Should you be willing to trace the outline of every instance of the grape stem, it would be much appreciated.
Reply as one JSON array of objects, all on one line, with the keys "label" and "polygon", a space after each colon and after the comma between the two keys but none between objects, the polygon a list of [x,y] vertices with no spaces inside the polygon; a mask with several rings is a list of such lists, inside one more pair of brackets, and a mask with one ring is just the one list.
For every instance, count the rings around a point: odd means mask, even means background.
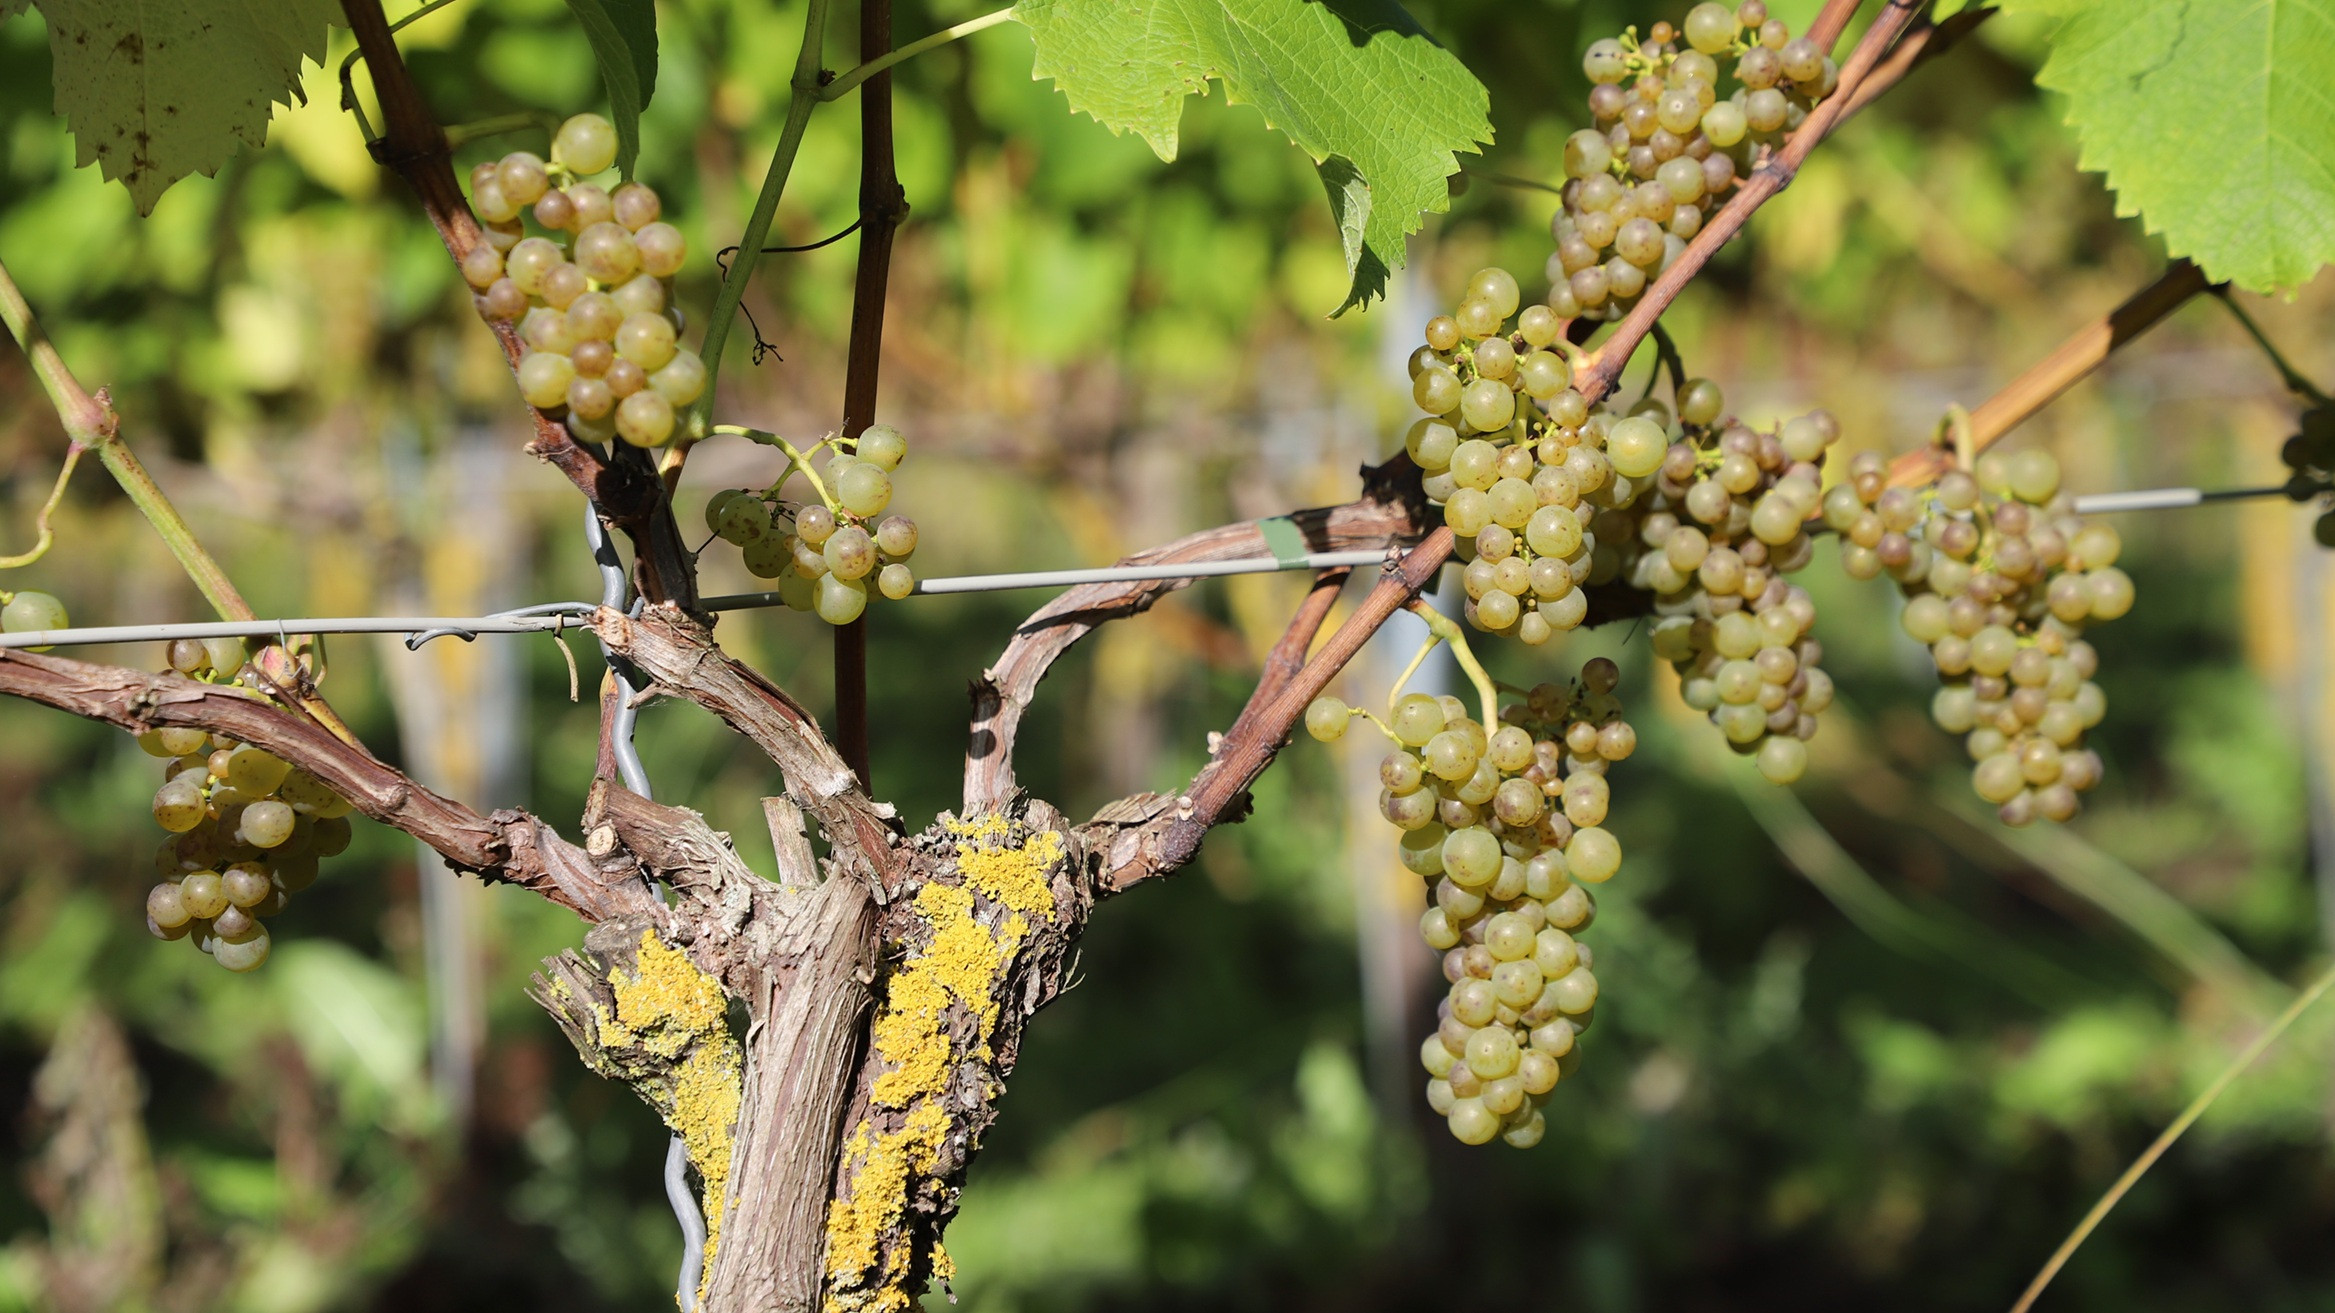
[{"label": "grape stem", "polygon": [[2027,1313],[2045,1289],[2081,1245],[2138,1180],[2299,1017],[2335,985],[2335,969],[2328,970],[2302,992],[2215,1078],[2120,1176],[2054,1252],[2013,1307],[2011,1313]]},{"label": "grape stem", "polygon": [[1483,727],[1488,734],[1498,726],[1498,702],[1495,684],[1473,653],[1461,627],[1423,599],[1413,598],[1407,607],[1425,622],[1433,636],[1450,645],[1455,659],[1474,686],[1480,700]]},{"label": "grape stem", "polygon": [[1471,178],[1479,178],[1497,185],[1520,189],[1534,190],[1562,195],[1562,188],[1532,179],[1481,168],[1462,168],[1461,175]]},{"label": "grape stem", "polygon": [[821,102],[819,63],[827,26],[829,0],[808,0],[804,32],[792,78],[786,119],[749,219],[739,241],[737,254],[724,277],[708,319],[701,355],[707,372],[703,391],[661,462],[660,470],[668,495],[677,485],[691,448],[712,430],[711,419],[726,342],[747,286],[757,266],[811,115]]},{"label": "grape stem", "polygon": [[[448,148],[457,148],[469,142],[493,136],[535,128],[545,131],[547,136],[556,130],[557,123],[549,116],[532,112],[518,112],[479,120],[471,123],[450,125],[446,129]],[[547,168],[547,174],[555,170]]]},{"label": "grape stem", "polygon": [[866,61],[835,79],[819,91],[819,98],[824,101],[834,101],[849,93],[869,78],[905,60],[1012,19],[1015,15],[1014,7],[1010,5],[934,33],[902,47]]},{"label": "grape stem", "polygon": [[1407,748],[1384,719],[1364,708],[1356,707],[1348,707],[1348,717],[1358,717],[1365,720],[1375,727],[1391,742],[1398,748]]},{"label": "grape stem", "polygon": [[737,425],[717,425],[711,430],[714,434],[743,437],[760,444],[779,448],[787,458],[791,471],[801,473],[810,483],[824,506],[839,515],[846,513],[839,502],[830,492],[811,463],[811,457],[834,441],[830,438],[813,445],[808,453],[798,449],[780,435]]},{"label": "grape stem", "polygon": [[1682,357],[1673,339],[1657,320],[1650,326],[1649,334],[1656,346],[1656,359],[1641,400],[1651,396],[1666,365],[1672,377],[1674,408],[1678,393],[1683,392],[1687,379]]},{"label": "grape stem", "polygon": [[2291,364],[2253,319],[2232,297],[2226,283],[2209,289],[2235,318],[2269,359],[2289,391],[2313,405],[2324,406],[2330,404],[2330,397]]},{"label": "grape stem", "polygon": [[[458,263],[487,239],[454,174],[445,130],[437,123],[400,54],[380,0],[341,0],[340,7],[366,63],[383,116],[383,135],[369,142],[369,151],[378,162],[395,170],[412,190],[450,258]],[[635,544],[633,573],[641,594],[653,603],[695,604],[696,577],[651,457],[644,450],[620,443],[613,459],[577,441],[560,420],[530,406],[526,411],[535,433],[525,450],[558,469],[611,525],[622,528]],[[515,372],[524,349],[512,322],[489,323],[511,369]]]},{"label": "grape stem", "polygon": [[60,473],[50,494],[36,516],[37,537],[34,546],[25,553],[9,556],[0,556],[0,569],[21,568],[36,563],[47,553],[54,540],[51,518],[60,502],[84,448],[78,441],[70,442]]},{"label": "grape stem", "polygon": [[1388,705],[1390,714],[1402,695],[1403,688],[1420,667],[1426,658],[1442,640],[1439,636],[1431,632],[1429,636],[1421,645],[1412,658],[1391,685],[1388,696]]},{"label": "grape stem", "polygon": [[[878,68],[867,74],[860,96],[860,172],[858,201],[862,231],[857,246],[843,394],[841,435],[852,439],[874,422],[879,393],[890,264],[896,232],[910,209],[896,169],[891,72]],[[833,650],[835,745],[864,788],[871,782],[866,665],[867,616],[863,615],[835,629]],[[863,64],[883,59],[893,48],[891,0],[862,0],[859,8],[858,55]]]}]

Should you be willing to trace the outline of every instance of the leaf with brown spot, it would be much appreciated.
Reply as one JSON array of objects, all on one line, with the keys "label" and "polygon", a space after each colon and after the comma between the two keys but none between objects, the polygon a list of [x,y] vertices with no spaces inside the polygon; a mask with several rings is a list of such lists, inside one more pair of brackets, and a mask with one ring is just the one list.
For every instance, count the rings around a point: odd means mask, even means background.
[{"label": "leaf with brown spot", "polygon": [[[55,108],[76,138],[78,165],[99,163],[106,178],[125,183],[142,213],[149,213],[169,186],[190,173],[214,174],[240,143],[264,145],[273,102],[291,102],[305,60],[323,61],[328,26],[339,17],[332,0],[192,0],[179,4],[139,4],[124,0],[37,0],[50,32]],[[15,0],[0,0],[0,17],[18,7]]]}]

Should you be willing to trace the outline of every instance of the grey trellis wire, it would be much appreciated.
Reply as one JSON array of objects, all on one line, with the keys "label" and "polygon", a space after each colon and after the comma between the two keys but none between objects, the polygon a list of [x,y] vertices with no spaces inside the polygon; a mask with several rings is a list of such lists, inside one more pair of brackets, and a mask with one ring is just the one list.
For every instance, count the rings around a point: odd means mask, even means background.
[{"label": "grey trellis wire", "polygon": [[[292,634],[403,633],[410,649],[443,635],[470,640],[481,634],[560,632],[597,608],[584,602],[554,602],[472,617],[407,616],[329,617],[76,628],[0,634],[0,649],[230,637],[280,638]],[[1316,570],[1367,565],[1384,559],[1382,550],[1352,550],[1217,561],[931,578],[918,581],[916,595],[1069,587],[1081,584],[1203,578],[1291,570]],[[2176,509],[2242,499],[2296,495],[2283,486],[2209,490],[2174,488],[2085,495],[2074,499],[2074,509],[2080,514]],[[782,606],[777,591],[706,597],[698,604],[709,612]]]}]

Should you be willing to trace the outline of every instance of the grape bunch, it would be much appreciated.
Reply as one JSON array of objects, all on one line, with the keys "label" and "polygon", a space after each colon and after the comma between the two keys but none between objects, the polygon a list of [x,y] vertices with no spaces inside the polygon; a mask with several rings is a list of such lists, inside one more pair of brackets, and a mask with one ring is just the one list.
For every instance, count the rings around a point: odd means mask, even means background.
[{"label": "grape bunch", "polygon": [[[1542,1109],[1556,1084],[1579,1064],[1578,1038],[1591,1024],[1600,992],[1590,948],[1574,939],[1595,917],[1595,901],[1587,886],[1609,881],[1621,867],[1620,843],[1601,826],[1609,808],[1608,766],[1631,755],[1637,739],[1614,694],[1620,673],[1612,661],[1597,657],[1570,688],[1546,683],[1500,713],[1500,724],[1488,731],[1457,698],[1412,694],[1397,700],[1386,727],[1398,746],[1381,762],[1381,813],[1401,831],[1397,850],[1405,867],[1432,882],[1432,902],[1419,923],[1423,939],[1442,954],[1448,992],[1438,1009],[1439,1027],[1421,1046],[1428,1101],[1462,1143],[1483,1144],[1498,1136],[1517,1148],[1538,1144],[1547,1127]],[[1324,740],[1342,736],[1354,711],[1326,696],[1307,709],[1308,731]]]},{"label": "grape bunch", "polygon": [[2085,732],[2101,721],[2107,703],[2096,682],[2097,652],[2081,637],[2088,623],[2122,617],[2135,601],[2132,579],[2116,566],[2122,539],[2110,525],[2082,521],[2060,490],[2059,466],[2048,452],[2030,449],[2008,458],[1989,452],[1969,471],[1951,470],[1924,491],[1890,487],[1882,458],[1863,452],[1823,501],[1824,520],[1842,535],[1841,561],[1847,573],[1864,580],[1886,571],[1907,595],[1900,623],[1907,634],[1926,645],[1944,684],[1933,698],[1932,717],[1943,730],[1965,736],[1976,791],[2012,826],[2071,818],[2103,772],[2099,757],[2083,746]]},{"label": "grape bunch", "polygon": [[2289,472],[2285,495],[2296,503],[2320,499],[2322,508],[2314,521],[2314,538],[2322,547],[2335,547],[2335,509],[2327,509],[2324,497],[2335,485],[2335,403],[2320,401],[2299,415],[2296,432],[2282,443],[2281,458]]},{"label": "grape bunch", "polygon": [[[268,958],[273,941],[263,922],[316,880],[320,859],[341,853],[351,841],[350,804],[322,782],[260,748],[190,727],[150,730],[137,740],[146,753],[164,760],[164,782],[153,797],[152,814],[169,836],[156,852],[155,869],[160,881],[146,895],[147,931],[164,941],[187,938],[222,966],[238,973],[255,969]],[[167,655],[168,667],[189,677],[234,680],[245,659],[240,639],[171,642]]]},{"label": "grape bunch", "polygon": [[1516,279],[1503,269],[1487,268],[1474,275],[1455,314],[1435,316],[1425,327],[1425,344],[1409,359],[1414,401],[1429,415],[1410,426],[1404,448],[1421,471],[1427,498],[1442,505],[1445,522],[1452,529],[1467,596],[1465,619],[1479,630],[1512,635],[1535,647],[1583,623],[1595,542],[1587,527],[1597,510],[1628,505],[1660,460],[1658,446],[1649,465],[1639,452],[1610,452],[1582,394],[1572,388],[1568,362],[1550,347],[1563,325],[1547,305],[1522,308]]},{"label": "grape bunch", "polygon": [[[67,628],[70,623],[66,608],[60,599],[49,593],[31,590],[22,590],[12,594],[0,593],[0,632],[12,633],[45,631]],[[43,647],[30,649],[34,651],[49,650]]]},{"label": "grape bunch", "polygon": [[1837,421],[1822,409],[1793,418],[1764,434],[1732,419],[1722,420],[1723,393],[1710,379],[1693,379],[1677,390],[1678,423],[1665,429],[1667,414],[1659,402],[1642,402],[1634,414],[1612,422],[1606,441],[1632,449],[1666,441],[1660,469],[1647,493],[1625,511],[1603,512],[1591,525],[1602,546],[1592,582],[1613,574],[1654,595],[1653,652],[1674,665],[1686,704],[1707,714],[1735,751],[1752,757],[1763,776],[1776,784],[1794,783],[1807,769],[1807,743],[1833,696],[1833,683],[1820,666],[1822,646],[1811,634],[1816,609],[1806,590],[1785,580],[1814,557],[1806,523],[1818,510],[1822,462],[1841,434]]},{"label": "grape bunch", "polygon": [[[553,138],[550,162],[523,150],[478,165],[470,174],[472,201],[489,239],[464,255],[460,267],[488,321],[514,322],[526,349],[518,364],[519,388],[529,404],[559,419],[579,441],[604,442],[613,437],[645,449],[671,440],[678,412],[703,394],[708,372],[700,357],[677,340],[685,319],[670,301],[670,281],[683,265],[687,244],[680,230],[660,219],[661,201],[653,189],[633,181],[610,190],[583,180],[610,169],[617,151],[614,127],[598,115],[586,114],[567,119]],[[528,236],[520,213],[530,208],[536,224],[550,236]]]},{"label": "grape bunch", "polygon": [[[870,588],[893,601],[913,593],[917,579],[907,562],[918,545],[919,528],[908,516],[884,513],[893,493],[891,474],[906,456],[906,439],[896,428],[880,424],[867,427],[854,439],[832,438],[819,445],[835,449],[822,477],[811,478],[819,502],[793,503],[781,499],[778,484],[764,490],[728,489],[717,492],[708,503],[705,523],[719,538],[740,547],[745,566],[758,577],[778,580],[780,597],[793,609],[811,611],[832,625],[847,625],[864,613]],[[811,474],[807,462],[793,466]]]},{"label": "grape bunch", "polygon": [[[1821,47],[1768,16],[1765,0],[1745,0],[1733,9],[1718,3],[1696,4],[1679,30],[1658,21],[1640,43],[1634,31],[1590,45],[1582,65],[1593,86],[1587,103],[1596,127],[1578,130],[1565,142],[1563,204],[1551,222],[1556,248],[1548,260],[1549,306],[1560,319],[1618,320],[1634,305],[1648,281],[1667,267],[1755,162],[1757,148],[1776,144],[1837,84],[1837,67]],[[1721,100],[1720,58],[1732,58],[1733,91]]]}]

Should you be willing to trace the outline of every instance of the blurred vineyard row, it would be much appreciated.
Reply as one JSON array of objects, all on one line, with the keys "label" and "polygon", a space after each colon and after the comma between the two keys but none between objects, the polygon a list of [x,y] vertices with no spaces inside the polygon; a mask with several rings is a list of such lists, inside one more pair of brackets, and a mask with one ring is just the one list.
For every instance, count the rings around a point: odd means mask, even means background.
[{"label": "blurred vineyard row", "polygon": [[[1600,1025],[1534,1152],[1465,1151],[1432,1130],[1411,1056],[1440,984],[1410,928],[1421,898],[1375,815],[1369,746],[1298,744],[1190,873],[1102,909],[1072,990],[1038,1024],[949,1241],[965,1308],[1407,1308],[1451,1301],[1586,1309],[1981,1308],[2007,1300],[2104,1185],[2326,957],[2335,911],[2329,572],[2301,511],[2255,503],[2123,521],[2141,604],[2101,636],[2108,780],[2077,825],[2013,834],[1981,816],[1956,745],[1927,724],[1928,667],[1895,626],[1893,594],[1819,564],[1807,574],[1842,695],[1796,791],[1749,782],[1625,628],[1498,654],[1495,673],[1522,684],[1613,654],[1645,746],[1614,781],[1627,865],[1599,914]],[[665,1133],[626,1093],[586,1073],[521,989],[537,958],[581,940],[577,923],[529,896],[458,881],[376,826],[282,917],[276,961],[240,978],[143,934],[152,764],[125,738],[38,708],[0,705],[0,1311],[659,1308],[680,1245],[657,1182]],[[1331,321],[1345,278],[1319,182],[1250,107],[1194,105],[1174,164],[1065,110],[1010,24],[899,69],[900,169],[913,210],[894,277],[884,415],[919,444],[896,503],[923,523],[925,574],[1084,565],[1212,524],[1347,498],[1409,420],[1401,360],[1472,269],[1502,262],[1537,290],[1552,196],[1476,176],[1419,237],[1387,303]],[[336,108],[344,37],[260,150],[174,189],[149,220],[94,174],[50,114],[46,31],[31,13],[0,23],[0,257],[262,614],[459,613],[597,592],[565,481],[525,458],[511,385],[436,242]],[[2031,89],[2037,33],[2001,18],[1836,137],[1667,319],[1689,362],[1754,421],[1828,405],[1857,449],[1902,450],[2156,273],[2163,256],[2076,162],[2053,105]],[[2284,1310],[2335,1306],[2330,1010],[2304,1022],[2126,1202],[2053,1291],[2058,1308]],[[457,797],[573,817],[591,777],[597,654],[573,638],[585,705],[550,637],[431,645],[333,639],[327,692],[372,745]],[[1022,774],[1070,812],[1190,773],[1303,586],[1253,577],[1200,585],[1073,654],[1043,697]],[[2224,310],[2200,298],[2012,439],[2052,447],[2077,490],[2273,482],[2293,408]],[[693,241],[683,304],[703,308],[777,132],[800,5],[672,0],[641,167]],[[969,681],[1036,597],[929,597],[882,610],[873,627],[875,779],[914,826],[954,803]],[[1490,84],[1499,139],[1480,169],[1545,183],[1581,111],[1577,52],[1594,37],[1675,13],[1641,3],[1447,0],[1416,12]],[[408,29],[409,58],[442,120],[589,108],[599,95],[589,49],[557,0],[471,0]],[[850,243],[770,259],[747,305],[775,356],[725,372],[724,418],[814,438],[835,418],[853,252]],[[101,473],[82,472],[49,559],[0,583],[50,589],[95,624],[198,618],[201,602]],[[774,784],[759,755],[689,707],[645,712],[643,752],[660,796],[702,808],[768,871],[756,800]],[[21,549],[63,438],[13,349],[0,355],[0,551]],[[856,113],[846,104],[815,117],[775,232],[803,244],[856,213]],[[760,612],[725,619],[724,642],[816,707],[828,694],[826,635],[811,621]],[[2317,379],[2335,378],[2327,282],[2249,306]],[[685,522],[713,490],[774,478],[766,451],[714,442],[692,462]],[[1342,680],[1349,701],[1376,702],[1418,635],[1393,628]],[[974,7],[907,3],[904,36],[964,19]],[[717,545],[708,589],[757,586]],[[482,140],[457,161],[542,142]]]}]

